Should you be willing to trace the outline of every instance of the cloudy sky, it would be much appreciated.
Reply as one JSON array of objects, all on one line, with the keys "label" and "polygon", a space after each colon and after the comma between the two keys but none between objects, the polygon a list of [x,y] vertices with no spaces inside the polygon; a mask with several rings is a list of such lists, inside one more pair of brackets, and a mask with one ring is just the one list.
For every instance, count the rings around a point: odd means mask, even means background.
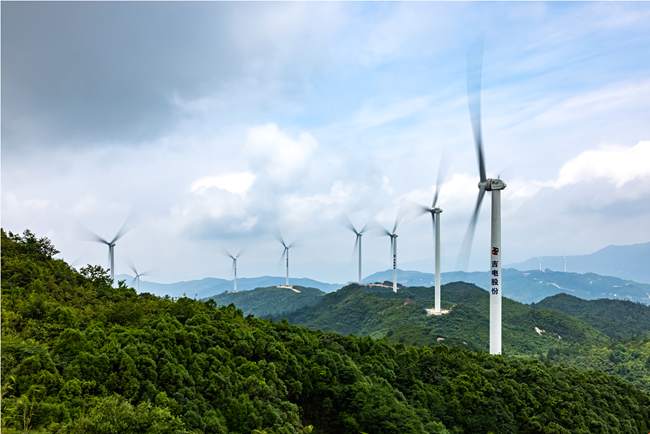
[{"label": "cloudy sky", "polygon": [[[478,176],[465,95],[467,54],[480,38],[484,41],[483,114],[488,175],[501,175],[508,186],[503,195],[503,251],[506,264],[538,255],[584,254],[608,245],[650,241],[650,3],[491,4],[303,3],[2,3],[2,227],[16,232],[28,228],[53,239],[67,261],[106,264],[106,247],[85,240],[83,226],[110,239],[128,217],[131,229],[116,248],[116,272],[128,272],[128,261],[155,271],[150,279],[161,281],[230,275],[223,249],[244,249],[239,272],[246,276],[281,273],[278,231],[296,244],[291,274],[342,282],[355,277],[352,259],[353,237],[341,223],[346,214],[357,225],[371,221],[390,226],[401,207],[430,202],[441,156],[448,167],[441,194],[443,270],[456,269],[459,249],[477,192]],[[407,217],[400,227],[399,260],[401,268],[431,269],[433,239],[428,219]],[[365,239],[365,268],[368,273],[389,267],[389,240],[369,233]],[[469,269],[487,267],[489,201],[484,202]]]}]

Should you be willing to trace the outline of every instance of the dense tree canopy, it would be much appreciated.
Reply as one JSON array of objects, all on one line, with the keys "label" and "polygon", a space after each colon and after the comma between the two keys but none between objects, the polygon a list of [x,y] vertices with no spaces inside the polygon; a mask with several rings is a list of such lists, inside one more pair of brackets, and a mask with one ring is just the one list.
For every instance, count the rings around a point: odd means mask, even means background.
[{"label": "dense tree canopy", "polygon": [[213,305],[184,298],[174,300],[139,294],[122,284],[112,289],[106,272],[98,267],[87,267],[78,272],[54,257],[52,244],[29,233],[18,235],[2,233],[2,418],[3,432],[24,431],[119,433],[209,432],[214,433],[343,433],[526,432],[535,433],[646,432],[650,427],[650,396],[633,385],[603,373],[573,369],[442,346],[413,347],[364,337],[348,337],[245,316],[233,306],[218,308]]}]

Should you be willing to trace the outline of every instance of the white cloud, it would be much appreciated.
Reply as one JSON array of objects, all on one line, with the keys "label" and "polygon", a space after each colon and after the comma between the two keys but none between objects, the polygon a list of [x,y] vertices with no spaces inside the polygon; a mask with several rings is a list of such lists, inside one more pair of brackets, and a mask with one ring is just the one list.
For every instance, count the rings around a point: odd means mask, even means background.
[{"label": "white cloud", "polygon": [[303,196],[293,194],[288,196],[284,199],[282,208],[287,211],[284,219],[287,223],[306,224],[312,224],[317,220],[330,220],[341,216],[342,211],[347,208],[349,203],[356,198],[355,191],[359,190],[355,186],[346,184],[339,182],[335,182],[327,192]]},{"label": "white cloud", "polygon": [[246,172],[236,172],[213,176],[208,176],[200,178],[194,181],[191,186],[191,191],[194,193],[202,193],[209,189],[215,188],[239,195],[245,195],[254,183],[256,176],[250,172],[244,171]]},{"label": "white cloud", "polygon": [[650,141],[641,141],[632,147],[614,146],[605,147],[595,150],[590,150],[583,152],[563,165],[556,180],[552,183],[555,188],[559,188],[570,185],[595,179],[605,179],[614,183],[618,188],[633,180],[650,177]]},{"label": "white cloud", "polygon": [[249,129],[246,142],[244,146],[244,150],[254,168],[264,171],[272,180],[279,182],[286,181],[303,169],[314,152],[318,147],[318,143],[312,135],[306,132],[301,132],[295,138],[290,136],[273,123],[254,127]]}]

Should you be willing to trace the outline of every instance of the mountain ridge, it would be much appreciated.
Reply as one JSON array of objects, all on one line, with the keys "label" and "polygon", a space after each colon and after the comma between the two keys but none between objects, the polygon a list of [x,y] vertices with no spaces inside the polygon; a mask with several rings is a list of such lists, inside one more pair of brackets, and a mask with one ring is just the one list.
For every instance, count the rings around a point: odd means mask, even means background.
[{"label": "mountain ridge", "polygon": [[[140,283],[140,292],[149,292],[156,295],[163,296],[179,297],[184,296],[202,299],[217,295],[227,291],[231,291],[233,287],[233,280],[214,277],[206,277],[204,278],[166,283],[162,283],[143,280]],[[246,277],[242,277],[238,278],[238,287],[239,291],[279,285],[283,285],[285,281],[285,277],[264,275],[266,276]],[[340,288],[341,284],[324,282],[305,277],[299,278],[291,278],[289,282],[293,285],[314,288],[327,292]],[[116,276],[116,281],[123,280],[131,286],[133,280],[133,276],[126,274],[120,274]]]},{"label": "mountain ridge", "polygon": [[[536,270],[522,271],[511,268],[503,268],[503,295],[520,302],[527,303],[537,302],[551,295],[562,293],[569,293],[584,299],[596,299],[600,298],[621,299],[650,304],[650,285],[622,279],[611,276],[604,276],[593,273],[566,273],[549,270],[541,271]],[[443,284],[457,281],[462,281],[474,284],[484,289],[489,279],[489,273],[476,271],[472,272],[454,271],[441,273],[441,280]],[[432,286],[433,274],[418,271],[398,270],[397,276],[398,282],[407,286]],[[367,283],[392,279],[391,270],[371,274],[363,280]]]},{"label": "mountain ridge", "polygon": [[[517,301],[528,303],[540,302],[543,298],[560,293],[569,293],[584,299],[596,299],[600,298],[621,299],[650,304],[650,285],[622,279],[611,276],[604,276],[591,273],[567,273],[550,270],[540,271],[536,270],[522,271],[511,268],[504,268],[504,294]],[[208,277],[201,279],[161,284],[142,280],[140,284],[140,292],[149,292],[160,296],[208,298],[232,290],[232,280]],[[489,281],[488,272],[466,272],[454,271],[442,273],[442,283],[464,281],[482,287]],[[407,270],[398,270],[398,283],[407,286],[432,286],[433,274],[419,271]],[[239,291],[280,285],[284,283],[284,278],[275,276],[263,276],[238,279]],[[323,282],[308,278],[292,278],[291,283],[297,286],[316,288],[324,292],[331,292],[346,285],[342,284]],[[392,281],[392,270],[386,270],[371,274],[362,280],[366,283]],[[124,280],[131,285],[133,277],[127,275],[118,275],[116,280]]]},{"label": "mountain ridge", "polygon": [[556,256],[550,255],[530,258],[526,260],[506,265],[523,271],[538,269],[541,261],[542,268],[558,270],[564,270],[564,262],[566,258],[567,270],[584,273],[589,272],[612,276],[644,283],[650,283],[650,242],[621,245],[608,245],[592,253],[579,255]]}]

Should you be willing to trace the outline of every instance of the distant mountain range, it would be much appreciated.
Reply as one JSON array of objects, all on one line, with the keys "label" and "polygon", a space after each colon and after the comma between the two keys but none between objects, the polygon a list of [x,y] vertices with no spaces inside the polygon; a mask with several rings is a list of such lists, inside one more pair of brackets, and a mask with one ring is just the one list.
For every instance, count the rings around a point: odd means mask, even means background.
[{"label": "distant mountain range", "polygon": [[538,270],[541,262],[542,268],[563,271],[566,258],[566,271],[585,273],[589,272],[604,275],[614,276],[639,282],[650,283],[650,242],[628,245],[614,245],[608,246],[591,254],[570,256],[545,256],[531,258],[525,261],[508,265],[510,267],[522,270]]},{"label": "distant mountain range", "polygon": [[[140,284],[140,292],[148,292],[159,296],[163,296],[167,295],[173,297],[187,296],[193,298],[206,298],[232,290],[233,286],[232,280],[210,277],[201,279],[175,282],[171,283],[161,283],[142,280]],[[284,277],[267,276],[247,278],[245,277],[238,279],[238,288],[240,291],[273,286],[284,284]],[[329,292],[340,288],[342,284],[328,283],[306,278],[291,278],[291,284],[297,286],[315,288],[325,292]],[[116,280],[124,280],[128,285],[135,286],[133,282],[133,276],[122,274],[116,276]]]},{"label": "distant mountain range", "polygon": [[[549,296],[561,293],[567,293],[583,299],[590,300],[603,298],[628,300],[646,304],[650,304],[650,285],[622,279],[615,277],[598,275],[593,273],[582,274],[571,272],[567,273],[549,270],[543,271],[534,270],[524,271],[509,268],[503,270],[503,292],[505,296],[514,300],[525,303],[537,302]],[[489,279],[489,272],[448,272],[441,275],[442,284],[459,281],[472,283],[484,289]],[[406,286],[432,286],[433,274],[414,271],[398,270],[398,282]],[[372,274],[363,280],[367,283],[392,279],[392,272],[389,270]]]},{"label": "distant mountain range", "polygon": [[[534,270],[524,271],[513,269],[504,269],[503,291],[505,296],[523,303],[535,303],[546,297],[561,293],[566,293],[583,299],[590,300],[603,298],[629,300],[650,305],[650,285],[608,276],[604,276],[591,273],[582,274],[571,272],[567,273],[549,270],[543,271]],[[160,283],[145,281],[140,282],[140,291],[152,293],[161,296],[208,298],[232,290],[232,280],[211,278],[170,283]],[[442,283],[459,282],[468,282],[484,288],[489,280],[488,272],[449,272],[442,274]],[[433,274],[416,271],[398,270],[398,282],[405,286],[419,286],[428,287],[432,285]],[[285,282],[283,277],[263,276],[251,278],[239,278],[238,285],[240,291],[276,286]],[[291,279],[292,284],[302,287],[319,289],[324,292],[330,292],[342,288],[342,284],[328,283],[306,278]],[[365,283],[390,281],[392,277],[392,270],[373,273],[364,279]],[[128,284],[133,285],[133,277],[126,275],[117,275],[118,280],[125,280]]]}]

